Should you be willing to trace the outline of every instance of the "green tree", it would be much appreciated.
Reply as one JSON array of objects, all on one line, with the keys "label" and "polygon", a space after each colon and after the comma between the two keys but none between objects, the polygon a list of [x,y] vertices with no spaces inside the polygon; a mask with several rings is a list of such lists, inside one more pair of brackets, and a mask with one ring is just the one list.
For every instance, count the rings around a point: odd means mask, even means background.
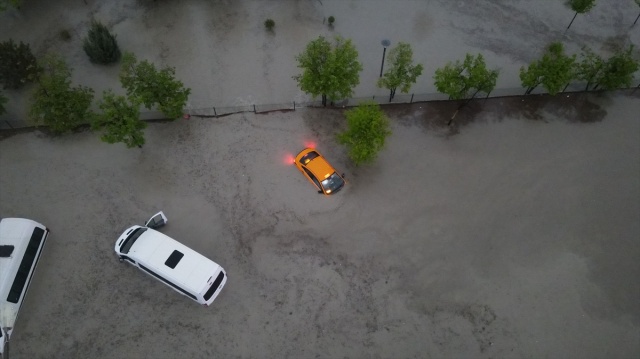
[{"label": "green tree", "polygon": [[111,34],[107,28],[99,22],[92,20],[91,26],[87,37],[83,39],[83,48],[85,52],[89,57],[92,63],[105,64],[116,62],[120,59],[121,53],[117,43],[116,36]]},{"label": "green tree", "polygon": [[397,87],[400,87],[401,92],[407,93],[413,83],[416,83],[417,77],[421,75],[423,68],[422,64],[413,65],[413,52],[410,45],[405,43],[399,42],[397,46],[390,50],[387,58],[390,65],[383,78],[378,79],[378,88],[384,87],[390,90],[389,103],[394,98]]},{"label": "green tree", "polygon": [[615,90],[624,87],[629,87],[634,77],[634,73],[640,68],[640,62],[632,57],[633,48],[632,44],[627,50],[620,50],[605,62],[602,72],[596,80],[597,84],[593,89],[595,90],[599,87],[606,90]]},{"label": "green tree", "polygon": [[8,100],[1,92],[0,94],[0,115],[1,115],[7,112],[6,111],[5,105],[8,101]]},{"label": "green tree", "polygon": [[175,68],[171,67],[166,67],[158,72],[155,66],[147,61],[138,62],[134,54],[129,52],[125,52],[122,58],[122,67],[120,75],[120,79],[122,86],[126,89],[128,97],[137,98],[146,108],[150,109],[157,104],[162,113],[169,118],[175,119],[181,116],[191,90],[185,87],[181,81],[175,79]]},{"label": "green tree", "polygon": [[32,95],[29,111],[29,117],[36,124],[43,124],[48,126],[53,133],[64,133],[72,130],[82,124],[90,121],[93,115],[90,108],[93,97],[93,90],[84,86],[71,87],[71,70],[58,55],[49,55],[42,60],[39,65],[43,68],[43,72],[37,81],[38,85]]},{"label": "green tree", "polygon": [[18,9],[22,2],[22,0],[0,0],[0,11],[4,11],[8,9],[10,6]]},{"label": "green tree", "polygon": [[275,25],[275,24],[274,20],[270,19],[266,19],[268,20],[265,20],[264,24],[267,29],[268,30],[272,30]]},{"label": "green tree", "polygon": [[318,39],[311,41],[303,52],[295,57],[298,62],[298,67],[303,69],[303,74],[293,76],[302,90],[311,94],[314,98],[321,94],[323,106],[326,106],[327,97],[331,102],[352,96],[354,87],[359,84],[359,73],[362,69],[362,64],[357,61],[358,53],[350,40],[345,40],[339,36],[335,38],[334,46],[321,35]]},{"label": "green tree", "polygon": [[568,3],[570,7],[574,12],[575,10],[575,14],[567,29],[569,29],[576,17],[579,13],[582,14],[587,12],[591,10],[595,5],[595,0],[569,0]]},{"label": "green tree", "polygon": [[479,92],[486,92],[488,97],[495,87],[499,74],[499,70],[488,70],[486,64],[482,55],[479,53],[477,57],[467,54],[463,63],[458,60],[454,63],[450,62],[446,64],[444,68],[437,69],[434,77],[437,90],[442,93],[448,94],[450,99],[456,100],[467,99],[457,109],[447,124],[450,125],[459,110],[469,103]]},{"label": "green tree", "polygon": [[521,66],[520,73],[520,78],[524,87],[527,89],[525,95],[530,94],[538,85],[542,84],[549,94],[554,95],[561,91],[565,90],[570,81],[576,77],[575,60],[577,55],[565,56],[562,43],[551,43],[546,52],[540,60],[532,62],[527,69]]},{"label": "green tree", "polygon": [[110,90],[103,92],[103,99],[98,103],[98,107],[102,110],[102,113],[96,115],[91,125],[92,129],[96,131],[104,131],[104,134],[100,137],[102,141],[112,144],[122,142],[129,148],[137,146],[141,148],[145,141],[143,130],[147,127],[146,123],[140,120],[139,115],[140,102],[135,98],[131,98],[127,99],[123,96],[117,96]]},{"label": "green tree", "polygon": [[357,107],[351,110],[346,111],[347,122],[348,130],[337,135],[337,141],[349,149],[348,155],[356,165],[373,162],[377,156],[378,152],[385,148],[385,143],[386,139],[392,132],[389,130],[390,122],[382,110],[374,102],[362,103]]},{"label": "green tree", "polygon": [[35,57],[32,53],[28,44],[21,43],[17,44],[10,40],[0,43],[0,81],[3,85],[4,89],[17,89],[23,85],[26,81],[35,81],[41,70],[38,65]]},{"label": "green tree", "polygon": [[604,59],[595,53],[589,48],[585,46],[582,49],[582,61],[576,64],[576,78],[581,81],[585,81],[587,83],[584,91],[589,91],[591,86],[595,84],[597,87],[597,83],[603,72],[605,63]]}]

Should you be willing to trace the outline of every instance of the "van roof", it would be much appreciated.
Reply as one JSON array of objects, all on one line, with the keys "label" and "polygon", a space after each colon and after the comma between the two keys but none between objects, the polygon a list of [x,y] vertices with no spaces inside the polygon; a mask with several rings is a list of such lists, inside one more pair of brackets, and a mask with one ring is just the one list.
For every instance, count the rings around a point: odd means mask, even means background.
[{"label": "van roof", "polygon": [[[200,294],[207,285],[209,278],[218,274],[220,266],[211,260],[173,239],[155,230],[148,228],[137,240],[129,251],[128,255],[132,258],[136,259],[153,271],[162,276],[173,281],[185,289],[189,290],[196,294]],[[168,265],[175,266],[172,268]]]}]

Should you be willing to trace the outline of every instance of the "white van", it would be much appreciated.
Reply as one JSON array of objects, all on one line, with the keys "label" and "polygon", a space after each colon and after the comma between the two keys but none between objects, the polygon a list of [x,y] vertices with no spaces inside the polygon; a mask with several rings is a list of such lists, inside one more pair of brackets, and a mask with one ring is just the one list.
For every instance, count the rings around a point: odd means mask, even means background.
[{"label": "white van", "polygon": [[212,303],[226,283],[227,276],[223,268],[211,260],[169,237],[153,229],[163,226],[168,221],[163,212],[159,212],[147,222],[145,226],[133,226],[127,229],[118,239],[115,246],[115,250],[121,261],[126,261],[166,284],[179,293],[186,296],[207,307]]},{"label": "white van", "polygon": [[0,223],[0,356],[8,358],[8,342],[11,335],[20,309],[25,297],[47,238],[50,231],[45,226],[32,220],[19,218],[1,218]]}]

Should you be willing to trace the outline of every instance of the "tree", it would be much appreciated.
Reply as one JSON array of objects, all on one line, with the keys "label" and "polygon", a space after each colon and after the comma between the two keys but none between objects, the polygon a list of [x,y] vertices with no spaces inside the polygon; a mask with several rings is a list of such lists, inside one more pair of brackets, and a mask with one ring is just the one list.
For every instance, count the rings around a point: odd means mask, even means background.
[{"label": "tree", "polygon": [[0,0],[0,11],[4,11],[8,9],[9,7],[10,6],[18,9],[22,2],[22,0]]},{"label": "tree", "polygon": [[[472,55],[467,54],[463,63],[458,60],[454,63],[450,62],[446,64],[444,68],[437,69],[434,77],[436,87],[438,91],[449,95],[449,98],[454,100],[467,99],[457,109],[447,124],[450,125],[459,110],[470,102],[479,92],[483,92],[487,93],[487,98],[495,87],[499,73],[499,70],[488,70],[482,54],[478,54],[477,58]],[[469,98],[471,91],[473,92]]]},{"label": "tree", "polygon": [[553,43],[548,47],[547,51],[540,60],[532,62],[527,69],[521,66],[520,73],[520,78],[524,87],[527,89],[525,95],[530,94],[538,85],[542,84],[549,94],[554,95],[561,91],[565,90],[570,81],[576,77],[575,60],[577,55],[567,56],[564,54],[563,45],[560,43]]},{"label": "tree", "polygon": [[141,148],[145,141],[143,131],[148,125],[139,118],[139,112],[140,102],[135,98],[131,98],[127,99],[123,96],[116,96],[111,90],[103,91],[103,99],[98,103],[98,107],[102,110],[101,114],[96,115],[91,125],[92,129],[96,131],[104,131],[104,134],[100,137],[102,141],[112,144],[122,142],[129,148],[137,146]]},{"label": "tree", "polygon": [[83,39],[83,48],[92,63],[105,64],[116,62],[120,59],[121,53],[117,43],[116,36],[112,35],[106,27],[99,22],[92,20],[91,27],[86,38]]},{"label": "tree", "polygon": [[413,61],[412,57],[413,53],[410,45],[405,43],[399,42],[397,46],[390,50],[387,58],[390,65],[383,78],[380,78],[378,82],[378,87],[380,88],[384,87],[390,90],[389,103],[395,95],[397,87],[400,87],[401,92],[408,93],[412,83],[416,83],[417,77],[421,75],[423,68],[422,64],[413,65]]},{"label": "tree", "polygon": [[571,9],[576,12],[572,20],[567,28],[568,30],[579,13],[582,14],[587,12],[591,10],[595,5],[595,0],[569,0],[568,3]]},{"label": "tree", "polygon": [[41,70],[38,65],[35,57],[32,53],[28,44],[20,43],[19,45],[15,43],[11,40],[0,43],[0,81],[3,85],[4,89],[17,89],[23,85],[26,81],[35,81]]},{"label": "tree", "polygon": [[265,20],[264,24],[267,29],[268,30],[272,30],[275,25],[275,24],[274,20],[270,19],[266,19],[268,20]]},{"label": "tree", "polygon": [[337,141],[348,148],[349,152],[349,156],[356,165],[373,162],[377,156],[378,152],[385,148],[385,139],[392,133],[389,129],[390,123],[383,111],[377,105],[372,102],[362,103],[357,107],[346,112],[348,130],[337,135]]},{"label": "tree", "polygon": [[156,104],[165,116],[174,119],[182,116],[184,108],[191,90],[185,87],[181,81],[175,79],[175,68],[171,67],[166,67],[158,72],[155,66],[147,61],[138,62],[134,54],[126,51],[122,58],[122,67],[120,75],[120,80],[122,85],[126,90],[129,97],[136,98],[150,110]]},{"label": "tree", "polygon": [[37,124],[43,124],[48,126],[53,133],[64,133],[74,129],[83,123],[89,122],[93,115],[90,108],[93,97],[93,90],[84,86],[71,87],[71,70],[59,56],[51,55],[44,58],[39,65],[43,68],[43,72],[37,81],[38,86],[32,95],[29,111],[29,117]]},{"label": "tree", "polygon": [[327,97],[333,103],[334,101],[352,96],[354,87],[359,84],[359,73],[362,69],[362,64],[357,61],[358,53],[350,40],[345,40],[341,37],[336,37],[334,46],[321,35],[318,39],[311,41],[303,52],[295,57],[298,62],[298,67],[304,69],[302,74],[293,76],[302,90],[311,94],[314,98],[321,94],[323,106],[326,106]]},{"label": "tree", "polygon": [[582,55],[583,59],[580,63],[576,64],[576,77],[578,80],[587,82],[585,89],[585,91],[589,91],[591,85],[595,84],[597,87],[597,83],[604,69],[605,61],[600,56],[596,54],[589,48],[585,46],[581,49],[583,50]]},{"label": "tree", "polygon": [[8,100],[1,92],[0,94],[0,115],[6,113],[6,109],[4,105],[8,102]]},{"label": "tree", "polygon": [[633,79],[635,73],[640,67],[640,62],[632,57],[633,45],[629,46],[628,50],[620,50],[604,63],[602,72],[596,80],[597,84],[593,89],[600,87],[606,90],[614,90],[623,87],[629,87]]}]

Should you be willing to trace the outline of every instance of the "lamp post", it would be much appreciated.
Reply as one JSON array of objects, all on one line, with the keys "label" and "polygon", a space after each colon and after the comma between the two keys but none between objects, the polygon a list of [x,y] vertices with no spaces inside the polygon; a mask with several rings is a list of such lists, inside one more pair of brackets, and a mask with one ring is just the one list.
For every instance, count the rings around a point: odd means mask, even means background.
[{"label": "lamp post", "polygon": [[390,45],[390,41],[388,39],[384,39],[381,43],[384,48],[383,53],[381,68],[380,73],[380,77],[382,77],[383,71],[384,61],[386,52],[386,48]]}]

